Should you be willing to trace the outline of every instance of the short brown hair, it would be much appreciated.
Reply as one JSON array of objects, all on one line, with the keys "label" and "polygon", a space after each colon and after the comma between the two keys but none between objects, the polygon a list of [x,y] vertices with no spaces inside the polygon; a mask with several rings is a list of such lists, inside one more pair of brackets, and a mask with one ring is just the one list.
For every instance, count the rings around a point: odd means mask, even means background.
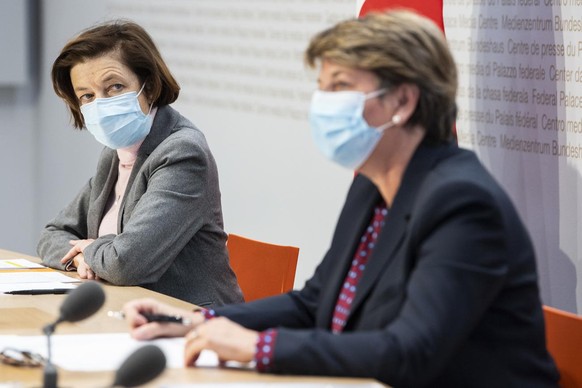
[{"label": "short brown hair", "polygon": [[72,115],[75,128],[84,128],[84,120],[80,110],[80,104],[74,92],[70,76],[72,67],[89,59],[93,59],[112,52],[118,54],[119,61],[136,74],[142,84],[146,84],[144,90],[154,106],[161,106],[173,103],[178,97],[180,88],[163,60],[159,51],[149,34],[140,26],[133,22],[122,20],[114,20],[96,26],[83,31],[65,45],[52,67],[52,77],[53,87],[57,95],[65,101]]},{"label": "short brown hair", "polygon": [[314,68],[318,60],[329,60],[339,65],[371,71],[380,78],[382,87],[389,89],[404,83],[416,84],[420,90],[419,101],[415,111],[409,120],[408,125],[421,124],[426,130],[425,139],[430,142],[448,141],[452,136],[452,131],[456,115],[457,69],[443,33],[432,21],[411,11],[397,10],[383,13],[371,13],[360,19],[349,19],[317,34],[311,41],[305,53],[306,64]]}]

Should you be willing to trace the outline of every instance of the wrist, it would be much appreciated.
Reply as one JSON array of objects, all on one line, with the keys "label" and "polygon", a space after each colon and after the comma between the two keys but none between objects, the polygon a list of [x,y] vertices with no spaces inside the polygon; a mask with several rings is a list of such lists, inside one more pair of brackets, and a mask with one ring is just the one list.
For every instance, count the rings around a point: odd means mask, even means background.
[{"label": "wrist", "polygon": [[260,339],[260,333],[252,330],[248,330],[249,336],[249,340],[245,342],[247,345],[245,351],[245,357],[244,355],[245,362],[253,362],[256,369],[256,361],[258,346]]}]

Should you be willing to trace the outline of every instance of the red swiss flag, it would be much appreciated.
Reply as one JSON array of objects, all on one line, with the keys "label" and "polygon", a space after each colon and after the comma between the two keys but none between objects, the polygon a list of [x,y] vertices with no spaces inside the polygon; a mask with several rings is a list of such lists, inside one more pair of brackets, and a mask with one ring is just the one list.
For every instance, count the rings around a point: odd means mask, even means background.
[{"label": "red swiss flag", "polygon": [[443,0],[366,0],[362,6],[359,16],[362,16],[369,12],[385,10],[391,8],[405,8],[412,9],[425,16],[431,18],[444,32],[444,26],[442,12],[443,4]]}]

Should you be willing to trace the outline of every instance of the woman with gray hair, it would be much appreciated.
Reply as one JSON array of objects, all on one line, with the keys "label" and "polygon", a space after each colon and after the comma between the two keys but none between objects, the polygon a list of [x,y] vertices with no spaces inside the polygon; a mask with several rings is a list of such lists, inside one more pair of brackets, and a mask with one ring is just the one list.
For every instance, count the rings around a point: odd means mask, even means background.
[{"label": "woman with gray hair", "polygon": [[[558,376],[553,362],[546,349],[542,309],[538,290],[534,252],[529,236],[508,196],[471,151],[457,148],[452,131],[456,113],[457,72],[442,32],[431,21],[408,11],[395,11],[342,22],[314,37],[306,52],[307,64],[320,66],[318,86],[311,103],[310,120],[316,144],[325,156],[344,167],[358,171],[349,192],[327,254],[303,289],[260,301],[201,312],[183,312],[152,301],[133,301],[124,307],[136,339],[168,335],[187,335],[186,363],[192,366],[202,349],[214,349],[222,360],[255,361],[258,370],[273,373],[365,377],[374,378],[392,386],[497,387],[556,387]],[[144,312],[184,314],[193,320],[190,329],[148,324],[142,316]]]}]

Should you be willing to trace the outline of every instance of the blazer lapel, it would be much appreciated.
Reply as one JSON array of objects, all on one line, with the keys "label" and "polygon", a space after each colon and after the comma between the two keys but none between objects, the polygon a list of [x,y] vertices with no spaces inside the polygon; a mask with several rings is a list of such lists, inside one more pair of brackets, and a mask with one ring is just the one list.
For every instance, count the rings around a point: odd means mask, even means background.
[{"label": "blazer lapel", "polygon": [[407,168],[392,206],[389,210],[385,224],[380,234],[376,245],[356,290],[356,294],[350,310],[350,316],[359,308],[378,280],[383,270],[393,258],[407,231],[407,227],[418,191],[423,182],[425,177],[439,158],[449,146],[432,147],[421,144],[416,151]]},{"label": "blazer lapel", "polygon": [[180,116],[179,113],[169,106],[158,107],[150,132],[142,144],[138,152],[137,158],[132,169],[120,208],[117,223],[118,221],[117,230],[121,233],[123,230],[125,205],[135,178],[137,174],[149,156],[156,148],[156,147],[170,135]]},{"label": "blazer lapel", "polygon": [[338,296],[348,270],[351,265],[352,259],[363,232],[369,223],[373,207],[380,201],[380,195],[371,181],[359,174],[354,180],[338,222],[337,230],[329,254],[333,256],[334,265],[325,286],[322,290],[322,294],[318,316],[318,320],[322,327],[329,328]]}]

